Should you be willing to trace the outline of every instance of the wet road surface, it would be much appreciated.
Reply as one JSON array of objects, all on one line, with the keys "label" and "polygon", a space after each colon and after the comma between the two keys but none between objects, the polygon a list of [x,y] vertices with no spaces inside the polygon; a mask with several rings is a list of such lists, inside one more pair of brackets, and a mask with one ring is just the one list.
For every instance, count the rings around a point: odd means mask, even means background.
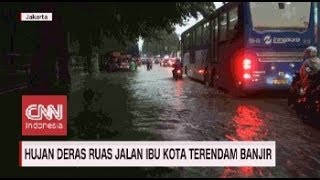
[{"label": "wet road surface", "polygon": [[265,141],[276,141],[276,168],[254,168],[250,167],[236,168],[177,168],[184,177],[320,177],[320,130],[309,125],[304,124],[286,107],[286,98],[270,98],[266,97],[258,98],[245,98],[237,99],[218,91],[211,87],[207,87],[200,83],[192,80],[184,76],[182,81],[175,81],[172,77],[171,72],[172,68],[161,67],[155,64],[151,71],[147,71],[145,66],[141,66],[137,72],[123,72],[107,74],[106,78],[114,84],[117,84],[125,89],[127,98],[127,111],[131,113],[133,118],[132,120],[136,129],[149,131],[156,134],[160,140],[227,141],[225,140],[238,141],[248,140]]}]

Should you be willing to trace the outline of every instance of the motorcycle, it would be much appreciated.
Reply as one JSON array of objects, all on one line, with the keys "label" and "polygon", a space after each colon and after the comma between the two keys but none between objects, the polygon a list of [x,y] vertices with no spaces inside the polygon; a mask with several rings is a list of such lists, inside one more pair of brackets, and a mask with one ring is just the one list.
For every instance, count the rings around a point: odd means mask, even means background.
[{"label": "motorcycle", "polygon": [[288,104],[288,106],[293,106],[297,98],[299,93],[298,92],[299,87],[298,83],[300,80],[300,74],[299,72],[295,72],[295,73],[293,77],[291,85],[289,89]]},{"label": "motorcycle", "polygon": [[173,72],[173,78],[176,80],[181,79],[182,81],[182,73],[183,75],[182,69],[174,69]]},{"label": "motorcycle", "polygon": [[300,78],[300,74],[296,73],[296,75],[291,85],[288,101],[288,105],[292,107],[296,113],[299,118],[300,119],[304,122],[314,122],[320,125],[320,72],[310,77],[311,81],[310,85],[306,87],[302,87],[299,83]]}]

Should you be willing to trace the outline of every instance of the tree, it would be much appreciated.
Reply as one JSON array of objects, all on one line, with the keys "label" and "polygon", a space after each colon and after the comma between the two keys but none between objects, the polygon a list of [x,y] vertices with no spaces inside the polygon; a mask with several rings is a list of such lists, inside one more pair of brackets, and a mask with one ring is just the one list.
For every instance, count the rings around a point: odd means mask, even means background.
[{"label": "tree", "polygon": [[158,31],[154,34],[156,34],[156,36],[147,38],[144,39],[142,50],[144,54],[153,55],[159,55],[169,54],[172,52],[177,52],[179,49],[179,38],[177,34],[175,33],[167,33],[166,31],[162,30],[163,31]]},{"label": "tree", "polygon": [[205,17],[209,16],[215,9],[214,3],[210,2],[156,2],[129,2],[123,3],[110,2],[106,3],[71,3],[57,4],[60,8],[60,13],[64,18],[67,31],[73,33],[72,38],[80,41],[80,53],[84,56],[88,56],[87,60],[89,61],[92,53],[92,46],[99,47],[101,43],[101,30],[107,38],[113,38],[120,43],[124,44],[135,41],[140,37],[145,38],[156,36],[156,31],[160,30],[164,30],[170,33],[174,31],[174,24],[183,24],[188,17],[192,16],[197,18],[199,12]]},{"label": "tree", "polygon": [[[8,24],[11,37],[17,37],[15,24],[29,24],[20,22],[19,17],[21,12],[53,12],[54,21],[49,23],[33,23],[28,30],[28,32],[36,32],[33,38],[39,41],[36,47],[41,47],[41,49],[36,49],[32,51],[37,54],[37,58],[33,58],[32,68],[33,76],[36,80],[39,87],[51,86],[56,81],[54,77],[56,72],[55,66],[57,62],[61,68],[58,72],[60,73],[59,78],[66,83],[70,83],[70,77],[67,66],[69,60],[68,56],[67,37],[68,32],[71,42],[78,41],[80,46],[79,53],[84,56],[88,57],[89,64],[93,53],[98,53],[93,51],[95,48],[100,47],[102,43],[101,32],[108,38],[113,38],[122,44],[126,44],[126,42],[135,42],[139,37],[146,38],[155,36],[157,30],[164,30],[169,33],[174,31],[174,24],[183,24],[188,17],[192,16],[197,18],[199,12],[205,17],[209,16],[215,9],[214,3],[210,2],[127,2],[123,3],[117,2],[106,2],[102,3],[92,2],[70,2],[66,3],[54,2],[28,2],[18,3],[11,2],[0,4],[0,9],[1,19]],[[52,56],[62,56],[59,61]],[[24,48],[22,45],[21,49],[27,48],[29,44],[25,43]],[[9,21],[5,21],[6,18],[14,18]],[[46,59],[46,64],[43,64],[43,59]],[[4,46],[10,46],[10,44],[4,44]],[[11,49],[6,47],[1,49]],[[27,41],[32,43],[34,41]]]},{"label": "tree", "polygon": [[14,9],[16,19],[18,22],[19,13],[23,11],[33,11],[38,12],[45,7],[48,9],[55,9],[55,15],[59,15],[63,20],[63,30],[71,33],[71,40],[78,39],[83,52],[90,51],[91,48],[84,48],[92,45],[97,46],[102,43],[100,37],[101,31],[108,37],[114,37],[123,43],[127,41],[136,39],[140,36],[144,38],[152,36],[156,30],[165,30],[172,33],[174,30],[173,24],[183,24],[188,17],[192,16],[198,18],[198,11],[205,17],[212,13],[215,9],[214,3],[210,2],[124,2],[106,2],[102,3],[94,2],[70,2],[66,3],[54,2],[43,2],[35,3],[26,2],[22,3],[1,3],[3,9]]},{"label": "tree", "polygon": [[137,56],[139,55],[139,53],[138,40],[127,41],[127,42],[122,43],[118,41],[115,37],[108,37],[104,35],[102,37],[102,42],[100,46],[99,47],[99,54],[104,55],[109,52],[112,51],[119,51],[123,53],[130,54]]},{"label": "tree", "polygon": [[128,43],[127,43],[126,47],[124,51],[126,54],[130,54],[136,57],[140,56],[139,55],[139,49],[138,42],[136,41]]},{"label": "tree", "polygon": [[[7,47],[3,48],[1,53],[6,54],[12,51],[23,56],[30,55],[31,73],[30,83],[33,90],[37,90],[38,94],[40,93],[57,92],[57,88],[64,91],[68,91],[70,83],[70,75],[68,69],[68,62],[69,60],[66,31],[62,25],[61,17],[57,14],[53,17],[55,17],[54,21],[47,23],[20,22],[20,12],[53,12],[55,15],[56,7],[51,3],[8,3],[0,3],[0,21],[6,24],[5,28],[10,30],[10,43],[3,45]],[[55,69],[58,64],[59,69]]]},{"label": "tree", "polygon": [[198,18],[198,11],[205,17],[209,16],[215,9],[214,3],[210,2],[139,2],[129,2],[123,3],[109,2],[107,3],[73,3],[59,4],[61,11],[65,20],[65,27],[74,34],[74,38],[80,39],[81,51],[86,54],[89,52],[86,46],[89,42],[98,45],[101,43],[100,38],[101,29],[107,37],[113,37],[123,43],[136,39],[140,36],[143,38],[152,37],[157,30],[167,30],[169,33],[174,31],[174,24],[183,24],[185,19],[191,16]]},{"label": "tree", "polygon": [[205,17],[212,13],[215,9],[214,3],[210,2],[124,2],[106,2],[102,3],[94,2],[70,2],[66,3],[54,2],[43,2],[35,3],[25,2],[23,3],[2,3],[2,9],[14,9],[16,19],[18,22],[19,13],[23,11],[28,12],[39,12],[42,8],[51,9],[55,9],[54,16],[56,15],[62,17],[63,30],[70,33],[71,41],[78,40],[80,44],[80,50],[81,54],[89,54],[92,49],[91,46],[99,46],[101,43],[101,31],[108,37],[113,37],[123,43],[135,40],[139,37],[146,38],[154,35],[154,32],[158,30],[165,30],[169,32],[174,32],[174,24],[183,24],[188,17],[192,16],[198,18],[198,11]]}]

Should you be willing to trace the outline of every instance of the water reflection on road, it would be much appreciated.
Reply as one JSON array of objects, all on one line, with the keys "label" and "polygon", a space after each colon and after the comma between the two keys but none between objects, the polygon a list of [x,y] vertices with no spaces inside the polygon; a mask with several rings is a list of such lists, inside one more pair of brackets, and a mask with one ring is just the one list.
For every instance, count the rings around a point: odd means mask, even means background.
[{"label": "water reflection on road", "polygon": [[276,168],[254,168],[250,167],[234,168],[179,168],[182,172],[183,176],[210,177],[320,177],[320,130],[302,123],[293,113],[288,110],[285,98],[266,98],[244,99],[234,99],[210,87],[206,87],[202,84],[198,82],[192,81],[185,77],[181,80],[175,81],[172,77],[171,68],[166,68],[155,65],[152,71],[146,71],[144,66],[140,67],[137,73],[124,73],[110,76],[110,80],[121,84],[126,90],[130,99],[128,102],[128,109],[134,116],[133,121],[137,129],[147,130],[159,135],[160,140],[169,140],[230,141],[276,141]]}]

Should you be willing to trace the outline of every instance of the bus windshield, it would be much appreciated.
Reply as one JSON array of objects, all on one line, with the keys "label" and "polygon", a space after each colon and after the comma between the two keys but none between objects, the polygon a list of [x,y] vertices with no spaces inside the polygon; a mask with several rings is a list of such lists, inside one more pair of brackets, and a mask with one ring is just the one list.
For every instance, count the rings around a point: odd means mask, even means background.
[{"label": "bus windshield", "polygon": [[306,31],[309,25],[311,5],[311,2],[250,2],[250,7],[252,23],[254,30],[259,31],[278,31],[276,30],[296,31],[301,32]]}]

